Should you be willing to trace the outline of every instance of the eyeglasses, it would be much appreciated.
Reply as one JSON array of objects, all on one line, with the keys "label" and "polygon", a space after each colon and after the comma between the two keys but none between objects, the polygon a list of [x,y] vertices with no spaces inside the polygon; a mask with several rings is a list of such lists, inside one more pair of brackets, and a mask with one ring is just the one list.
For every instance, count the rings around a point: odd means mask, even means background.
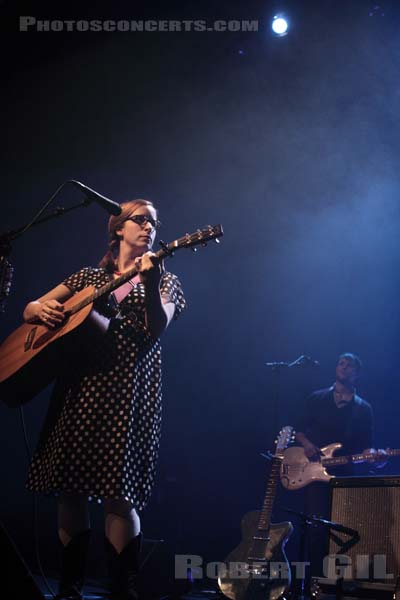
[{"label": "eyeglasses", "polygon": [[138,225],[143,228],[144,227],[146,223],[150,223],[153,229],[159,229],[161,225],[161,223],[158,219],[154,219],[150,216],[144,215],[133,215],[129,217],[125,220],[130,220]]}]

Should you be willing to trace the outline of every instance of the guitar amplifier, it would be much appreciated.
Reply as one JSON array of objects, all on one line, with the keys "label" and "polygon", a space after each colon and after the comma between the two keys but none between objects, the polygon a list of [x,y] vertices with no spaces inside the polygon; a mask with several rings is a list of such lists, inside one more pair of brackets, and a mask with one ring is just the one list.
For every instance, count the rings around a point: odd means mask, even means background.
[{"label": "guitar amplifier", "polygon": [[357,580],[381,581],[389,584],[395,582],[400,573],[400,476],[390,476],[386,477],[346,477],[332,479],[330,483],[331,499],[330,520],[354,531],[354,534],[345,533],[331,530],[329,542],[329,554],[343,554],[349,557],[349,563],[350,567],[346,573],[345,578],[350,578]]},{"label": "guitar amplifier", "polygon": [[310,596],[312,600],[356,600],[360,598],[375,600],[398,600],[400,597],[400,581],[398,580],[394,583],[381,583],[358,581],[351,581],[333,580],[315,577],[311,581]]}]

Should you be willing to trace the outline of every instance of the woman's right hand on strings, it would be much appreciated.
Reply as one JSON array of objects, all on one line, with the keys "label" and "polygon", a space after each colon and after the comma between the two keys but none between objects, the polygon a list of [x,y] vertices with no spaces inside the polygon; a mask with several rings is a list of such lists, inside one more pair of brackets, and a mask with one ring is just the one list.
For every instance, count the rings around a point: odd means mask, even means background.
[{"label": "woman's right hand on strings", "polygon": [[36,300],[29,302],[26,306],[23,312],[23,318],[26,323],[34,323],[41,322],[51,329],[61,324],[65,317],[63,302],[67,301],[73,294],[73,291],[63,284],[60,284],[41,297]]},{"label": "woman's right hand on strings", "polygon": [[41,302],[39,301],[34,302],[32,307],[35,319],[40,321],[44,324],[51,329],[61,324],[64,319],[64,313],[63,315],[64,308],[63,304],[54,299]]}]

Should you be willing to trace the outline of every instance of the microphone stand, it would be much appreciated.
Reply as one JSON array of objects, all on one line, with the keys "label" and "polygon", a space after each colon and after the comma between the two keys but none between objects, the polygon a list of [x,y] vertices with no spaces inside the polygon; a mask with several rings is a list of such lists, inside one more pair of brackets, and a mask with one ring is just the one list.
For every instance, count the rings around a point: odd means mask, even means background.
[{"label": "microphone stand", "polygon": [[68,208],[58,207],[52,213],[42,217],[41,216],[46,209],[51,204],[61,191],[71,181],[67,181],[62,184],[31,220],[31,221],[17,229],[8,231],[0,235],[0,313],[4,313],[6,298],[10,295],[12,278],[14,270],[8,259],[12,250],[12,242],[20,237],[26,232],[35,226],[64,215],[76,209],[88,206],[93,201],[87,197],[81,202]]},{"label": "microphone stand", "polygon": [[[44,223],[55,218],[63,216],[68,213],[79,208],[87,207],[92,201],[91,197],[86,197],[79,203],[67,208],[61,207],[57,207],[52,213],[42,217],[43,212],[47,209],[66,185],[73,181],[66,181],[61,185],[33,218],[28,223],[17,229],[8,231],[0,234],[0,313],[5,313],[5,302],[11,291],[11,283],[14,269],[11,265],[8,259],[12,251],[12,242],[20,237],[34,226]],[[29,585],[32,597],[36,600],[46,600],[36,585],[27,566],[23,562],[25,571],[24,576],[26,580],[26,585]],[[47,582],[39,560],[39,568],[47,586]],[[4,528],[0,520],[0,538],[3,533]],[[156,543],[160,543],[164,540],[148,540]],[[151,550],[145,558],[144,562],[146,561],[153,550]],[[20,407],[21,415],[22,416],[23,407]],[[51,589],[48,590],[53,593]],[[21,556],[20,560],[23,560]]]},{"label": "microphone stand", "polygon": [[270,369],[275,376],[272,381],[272,411],[273,419],[271,419],[272,423],[272,435],[275,436],[279,430],[279,425],[278,427],[279,419],[278,412],[280,404],[281,374],[282,370],[288,368],[288,363],[278,362],[269,362],[264,364]]},{"label": "microphone stand", "polygon": [[280,361],[267,362],[265,364],[276,376],[273,381],[273,393],[272,395],[273,399],[272,406],[274,418],[273,423],[274,436],[279,429],[279,414],[278,414],[280,403],[281,373],[286,370],[292,368],[300,367],[302,368],[312,366],[314,367],[319,365],[318,361],[315,361],[308,356],[302,355],[292,362]]},{"label": "microphone stand", "polygon": [[[358,531],[335,522],[330,521],[314,515],[308,515],[302,512],[287,508],[281,508],[286,512],[294,514],[301,518],[301,523],[300,544],[299,551],[299,562],[305,563],[306,545],[305,541],[306,537],[306,528],[309,526],[314,526],[321,525],[325,527],[329,530],[331,536],[340,547],[338,554],[343,554],[361,539]],[[305,600],[305,568],[304,570],[304,575],[300,581],[300,594],[297,598],[297,600]],[[342,532],[353,537],[345,543],[337,536],[331,533],[333,531]]]}]

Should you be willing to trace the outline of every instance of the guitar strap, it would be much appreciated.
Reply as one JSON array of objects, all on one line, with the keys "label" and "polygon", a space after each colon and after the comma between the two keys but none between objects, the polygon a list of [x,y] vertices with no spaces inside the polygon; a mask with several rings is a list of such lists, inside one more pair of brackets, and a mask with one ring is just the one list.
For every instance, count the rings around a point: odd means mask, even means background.
[{"label": "guitar strap", "polygon": [[[344,438],[345,446],[351,445],[351,442],[353,438],[354,432],[354,424],[356,416],[357,410],[356,395],[355,393],[352,399],[349,404],[349,407],[345,406],[340,410],[350,409],[347,414],[347,419],[345,424],[344,433]],[[333,392],[334,388],[333,386],[329,389],[331,396],[331,401],[335,403]]]},{"label": "guitar strap", "polygon": [[122,309],[121,304],[123,301],[129,294],[133,288],[134,284],[134,279],[132,279],[127,282],[112,292],[108,297],[107,303],[105,308],[106,312],[105,313],[107,317],[112,318],[120,318]]},{"label": "guitar strap", "polygon": [[351,444],[352,438],[353,440],[354,430],[354,425],[356,405],[354,399],[354,397],[351,401],[350,409],[351,408],[348,420],[347,420],[345,433],[347,444],[347,445]]},{"label": "guitar strap", "polygon": [[114,290],[112,294],[116,300],[117,304],[120,304],[125,297],[129,294],[133,287],[134,286],[133,279],[131,279],[123,284],[123,285]]}]

